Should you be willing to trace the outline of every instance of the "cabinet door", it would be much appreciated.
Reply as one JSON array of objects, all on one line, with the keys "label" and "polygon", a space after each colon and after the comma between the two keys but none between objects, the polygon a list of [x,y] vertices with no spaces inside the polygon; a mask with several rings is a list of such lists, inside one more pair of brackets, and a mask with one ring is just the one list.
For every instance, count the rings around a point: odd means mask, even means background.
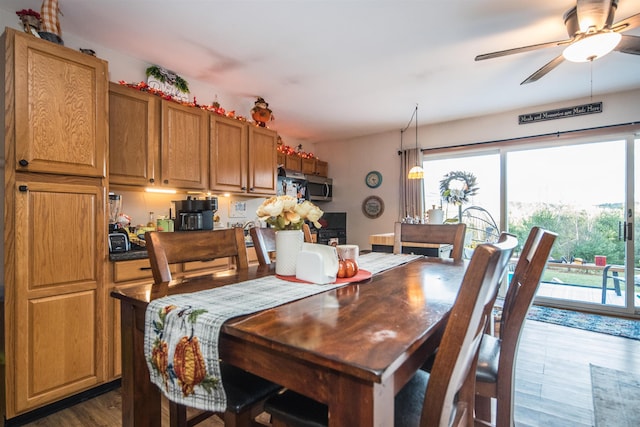
[{"label": "cabinet door", "polygon": [[277,145],[277,133],[269,129],[248,125],[249,131],[249,187],[248,191],[250,194],[263,195],[275,195],[277,182],[277,155],[276,151]]},{"label": "cabinet door", "polygon": [[159,104],[160,100],[157,96],[146,93],[114,83],[110,83],[109,98],[109,183],[118,184],[144,186],[155,183],[155,166],[159,164],[159,122]]},{"label": "cabinet door", "polygon": [[211,158],[210,171],[210,184],[212,190],[226,192],[245,193],[247,189],[248,148],[247,141],[247,125],[237,120],[211,115],[210,120],[210,154]]},{"label": "cabinet door", "polygon": [[15,81],[15,144],[16,168],[22,171],[102,177],[106,175],[107,119],[107,65],[105,61],[22,33],[7,30],[8,43],[14,40],[15,65],[13,69],[8,66],[8,73],[13,73]]},{"label": "cabinet door", "polygon": [[209,161],[208,150],[208,130],[207,113],[197,108],[185,106],[171,101],[162,101],[161,161],[161,173],[162,185],[178,188],[206,190],[208,178],[207,174]]},{"label": "cabinet door", "polygon": [[96,385],[105,379],[105,335],[104,312],[106,293],[104,289],[104,264],[106,253],[104,225],[105,221],[105,200],[103,187],[63,182],[38,182],[17,180],[15,196],[15,270],[11,290],[7,290],[9,300],[14,302],[15,333],[13,354],[8,354],[7,373],[11,372],[15,386],[10,399],[15,401],[15,412],[19,413],[63,398]]},{"label": "cabinet door", "polygon": [[316,160],[313,158],[302,158],[301,160],[302,172],[306,174],[315,174],[316,170]]},{"label": "cabinet door", "polygon": [[316,160],[316,169],[315,174],[324,177],[328,177],[328,163],[325,161]]}]

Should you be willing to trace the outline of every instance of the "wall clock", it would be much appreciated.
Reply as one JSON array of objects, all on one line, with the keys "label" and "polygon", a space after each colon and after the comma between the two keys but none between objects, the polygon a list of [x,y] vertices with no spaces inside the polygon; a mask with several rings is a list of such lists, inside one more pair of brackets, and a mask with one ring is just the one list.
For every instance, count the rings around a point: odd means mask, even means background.
[{"label": "wall clock", "polygon": [[362,207],[362,211],[365,216],[371,219],[374,219],[380,217],[384,211],[384,202],[380,197],[376,196],[368,196],[363,202]]},{"label": "wall clock", "polygon": [[365,181],[367,186],[371,188],[376,188],[380,186],[382,182],[382,175],[380,172],[376,171],[370,171],[366,176]]}]

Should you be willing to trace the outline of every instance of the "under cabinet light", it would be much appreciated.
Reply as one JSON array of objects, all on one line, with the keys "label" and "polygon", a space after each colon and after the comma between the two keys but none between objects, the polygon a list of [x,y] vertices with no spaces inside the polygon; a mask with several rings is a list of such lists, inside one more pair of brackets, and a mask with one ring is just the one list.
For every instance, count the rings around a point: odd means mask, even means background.
[{"label": "under cabinet light", "polygon": [[145,190],[146,192],[153,193],[171,194],[175,194],[178,192],[174,189],[163,188],[151,187],[146,187]]}]

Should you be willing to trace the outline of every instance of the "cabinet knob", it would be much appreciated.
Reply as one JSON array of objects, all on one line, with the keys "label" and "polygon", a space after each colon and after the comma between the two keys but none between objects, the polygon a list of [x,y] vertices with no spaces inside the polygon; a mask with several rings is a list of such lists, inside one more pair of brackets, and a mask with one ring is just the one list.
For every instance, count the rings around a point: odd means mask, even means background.
[{"label": "cabinet knob", "polygon": [[155,180],[156,179],[152,178],[148,180],[150,181],[149,182],[153,184],[155,181]]},{"label": "cabinet knob", "polygon": [[243,186],[242,188],[241,186],[241,190],[243,191],[246,191],[247,188]]},{"label": "cabinet knob", "polygon": [[162,182],[165,184],[169,184],[169,180],[166,179]]},{"label": "cabinet knob", "polygon": [[253,187],[249,188],[250,193],[251,192],[254,192],[255,191]]},{"label": "cabinet knob", "polygon": [[23,167],[25,167],[29,165],[29,163],[26,159],[23,159],[19,160],[19,165]]},{"label": "cabinet knob", "polygon": [[28,190],[28,186],[26,185],[19,185],[18,190],[21,192],[27,192]]}]

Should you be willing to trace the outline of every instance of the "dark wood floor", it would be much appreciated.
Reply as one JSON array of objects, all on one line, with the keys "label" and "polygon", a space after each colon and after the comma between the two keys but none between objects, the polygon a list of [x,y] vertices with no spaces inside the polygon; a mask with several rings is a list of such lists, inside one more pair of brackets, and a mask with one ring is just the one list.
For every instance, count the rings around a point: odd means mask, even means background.
[{"label": "dark wood floor", "polygon": [[[515,420],[518,427],[542,426],[547,427],[571,427],[594,426],[589,363],[625,371],[640,373],[640,364],[636,358],[640,353],[640,341],[632,340],[534,321],[527,321],[521,342],[516,375]],[[121,426],[120,393],[116,390],[28,424],[31,427],[85,427],[89,426],[112,427]],[[204,427],[223,426],[217,419],[211,419],[199,425]],[[168,426],[166,413],[163,420],[163,426]]]}]

